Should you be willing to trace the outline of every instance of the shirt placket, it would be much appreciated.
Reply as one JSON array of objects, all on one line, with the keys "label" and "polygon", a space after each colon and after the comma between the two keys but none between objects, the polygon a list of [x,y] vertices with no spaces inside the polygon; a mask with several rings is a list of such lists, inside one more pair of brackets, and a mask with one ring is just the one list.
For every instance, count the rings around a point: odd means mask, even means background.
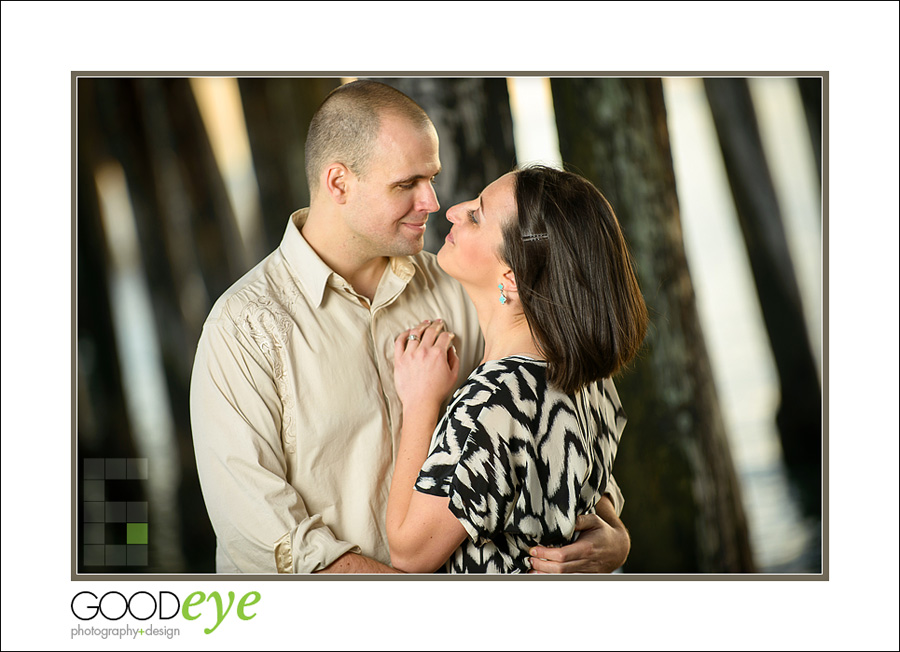
[{"label": "shirt placket", "polygon": [[375,355],[375,361],[381,382],[382,397],[388,418],[392,442],[392,455],[395,456],[399,435],[399,428],[402,417],[401,405],[395,389],[393,377],[393,369],[385,356],[379,354],[380,350],[380,343],[386,338],[392,341],[396,333],[386,333],[380,332],[388,326],[383,326],[385,312],[396,302],[406,287],[409,280],[398,277],[390,268],[383,278],[376,291],[371,311],[370,334],[370,339]]}]

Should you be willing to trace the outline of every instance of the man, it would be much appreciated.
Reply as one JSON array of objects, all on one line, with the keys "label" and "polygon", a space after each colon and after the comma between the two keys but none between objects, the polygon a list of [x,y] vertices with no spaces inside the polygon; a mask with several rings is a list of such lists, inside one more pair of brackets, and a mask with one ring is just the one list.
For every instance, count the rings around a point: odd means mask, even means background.
[{"label": "man", "polygon": [[[426,221],[439,207],[432,183],[440,168],[437,133],[424,111],[405,95],[381,83],[362,81],[343,86],[327,97],[311,122],[305,155],[311,207],[292,214],[280,247],[241,279],[216,302],[203,329],[192,374],[191,403],[192,427],[201,485],[216,535],[218,572],[392,572],[383,520],[402,415],[393,382],[393,341],[397,334],[424,319],[442,318],[456,337],[461,383],[480,360],[482,344],[476,314],[460,286],[440,271],[433,255],[422,251]],[[602,518],[590,520],[582,542],[554,551],[538,549],[534,553],[552,560],[534,562],[535,571],[613,570],[628,553],[629,539],[608,497],[598,505]]]}]

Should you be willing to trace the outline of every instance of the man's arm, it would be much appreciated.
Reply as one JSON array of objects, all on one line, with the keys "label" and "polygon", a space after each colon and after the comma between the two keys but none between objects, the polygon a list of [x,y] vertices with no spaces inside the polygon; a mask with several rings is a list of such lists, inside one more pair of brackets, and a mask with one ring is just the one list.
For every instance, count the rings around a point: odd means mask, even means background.
[{"label": "man's arm", "polygon": [[318,515],[309,513],[303,499],[286,478],[287,462],[281,439],[282,407],[273,370],[258,348],[231,325],[212,322],[204,327],[194,365],[191,388],[191,420],[200,481],[209,514],[218,539],[220,571],[308,573],[327,569],[348,554],[360,552],[354,544],[338,540]]},{"label": "man's arm", "polygon": [[337,574],[346,573],[364,574],[383,573],[400,573],[402,572],[373,559],[356,553],[346,553],[317,573],[333,573]]},{"label": "man's arm", "polygon": [[578,516],[576,528],[581,534],[576,542],[560,548],[549,548],[538,546],[530,550],[533,573],[610,573],[623,565],[630,551],[631,542],[629,533],[617,515],[613,502],[607,493],[596,505],[596,515]]}]

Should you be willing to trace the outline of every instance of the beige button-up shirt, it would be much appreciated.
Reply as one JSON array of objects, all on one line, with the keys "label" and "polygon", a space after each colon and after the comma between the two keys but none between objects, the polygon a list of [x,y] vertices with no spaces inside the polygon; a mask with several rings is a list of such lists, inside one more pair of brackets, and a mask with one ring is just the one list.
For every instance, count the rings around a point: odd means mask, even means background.
[{"label": "beige button-up shirt", "polygon": [[455,345],[461,361],[460,384],[480,360],[483,346],[475,310],[461,286],[441,271],[432,253],[391,259],[370,306],[319,258],[300,233],[307,209],[293,213],[280,247],[244,276],[216,302],[204,326],[194,364],[191,387],[191,421],[201,486],[217,539],[217,572],[311,572],[322,569],[350,550],[390,563],[384,521],[393,463],[401,426],[401,405],[393,384],[393,341],[400,332],[427,318],[442,318],[456,335]]},{"label": "beige button-up shirt", "polygon": [[[200,337],[191,380],[191,421],[200,482],[217,539],[217,572],[306,573],[323,569],[346,552],[358,552],[387,564],[390,558],[384,522],[396,447],[400,436],[401,405],[393,384],[393,341],[400,332],[426,319],[443,318],[455,336],[460,363],[460,385],[480,361],[484,349],[476,313],[462,287],[439,268],[434,255],[427,253],[391,259],[370,305],[319,258],[300,233],[308,209],[292,214],[280,247],[232,286],[214,305]],[[609,491],[618,512],[624,502],[613,480]]]}]

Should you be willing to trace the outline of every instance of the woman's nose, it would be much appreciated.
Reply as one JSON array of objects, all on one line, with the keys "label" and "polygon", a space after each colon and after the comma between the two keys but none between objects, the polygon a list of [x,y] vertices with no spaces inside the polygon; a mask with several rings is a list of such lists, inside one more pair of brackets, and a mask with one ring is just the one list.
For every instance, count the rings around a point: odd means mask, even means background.
[{"label": "woman's nose", "polygon": [[446,212],[446,218],[451,222],[455,224],[458,220],[458,216],[463,209],[462,208],[463,204],[457,204],[449,208]]}]

